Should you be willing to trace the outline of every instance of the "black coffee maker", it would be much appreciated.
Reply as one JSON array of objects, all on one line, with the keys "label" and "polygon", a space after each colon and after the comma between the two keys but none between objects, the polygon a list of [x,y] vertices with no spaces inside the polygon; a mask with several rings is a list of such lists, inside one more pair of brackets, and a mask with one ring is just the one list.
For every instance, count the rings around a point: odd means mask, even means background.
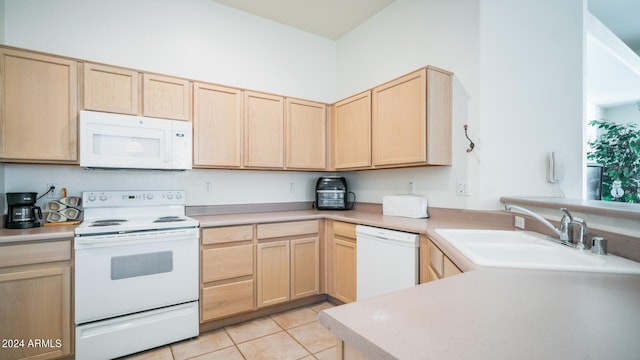
[{"label": "black coffee maker", "polygon": [[31,228],[40,226],[40,219],[42,219],[42,213],[41,208],[35,205],[37,200],[37,193],[33,192],[23,192],[19,193],[6,193],[7,199],[8,211],[7,218],[5,222],[5,227],[12,229],[20,229]]}]

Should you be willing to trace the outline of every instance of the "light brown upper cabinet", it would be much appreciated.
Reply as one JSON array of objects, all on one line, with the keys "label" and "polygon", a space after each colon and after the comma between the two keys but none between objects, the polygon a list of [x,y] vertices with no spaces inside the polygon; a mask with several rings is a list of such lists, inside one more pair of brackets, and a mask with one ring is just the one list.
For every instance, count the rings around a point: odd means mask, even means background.
[{"label": "light brown upper cabinet", "polygon": [[19,50],[0,48],[0,91],[1,95],[0,128],[0,158],[11,161],[45,163],[75,163],[78,157],[77,150],[78,82],[77,77],[78,65],[76,61]]},{"label": "light brown upper cabinet", "polygon": [[243,159],[245,167],[256,168],[261,168],[282,169],[284,165],[284,97],[256,92],[244,91],[244,155]]},{"label": "light brown upper cabinet", "polygon": [[285,130],[285,140],[286,168],[295,169],[301,169],[322,170],[326,169],[326,146],[327,142],[326,129],[326,105],[321,103],[314,102],[296,99],[286,98],[286,105]]},{"label": "light brown upper cabinet", "polygon": [[192,105],[192,89],[190,80],[161,75],[142,73],[136,70],[89,63],[84,63],[84,108],[90,110],[179,120],[190,121]]},{"label": "light brown upper cabinet", "polygon": [[373,89],[372,109],[373,161],[374,167],[384,167],[422,165],[451,165],[451,73],[431,67],[427,67],[386,83]]},{"label": "light brown upper cabinet", "polygon": [[143,74],[143,116],[189,121],[191,120],[191,84],[189,80],[154,74]]},{"label": "light brown upper cabinet", "polygon": [[334,166],[336,170],[345,169],[350,169],[367,168],[371,166],[371,91],[366,91],[338,102],[334,105],[333,112],[333,133],[332,140],[333,146]]},{"label": "light brown upper cabinet", "polygon": [[88,110],[137,115],[140,113],[139,103],[140,95],[140,73],[134,70],[89,63],[84,63],[84,108]]},{"label": "light brown upper cabinet", "polygon": [[194,83],[194,163],[195,167],[207,167],[238,168],[242,166],[242,113],[243,95],[242,90],[238,89],[201,83]]}]

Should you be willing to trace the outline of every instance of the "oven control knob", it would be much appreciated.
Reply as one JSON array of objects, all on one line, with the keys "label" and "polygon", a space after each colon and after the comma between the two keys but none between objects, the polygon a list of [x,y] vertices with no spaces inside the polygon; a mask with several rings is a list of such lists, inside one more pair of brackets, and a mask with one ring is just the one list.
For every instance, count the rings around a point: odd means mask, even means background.
[{"label": "oven control knob", "polygon": [[147,194],[146,197],[147,199],[152,200],[153,198],[153,194]]},{"label": "oven control knob", "polygon": [[102,201],[106,201],[107,200],[107,196],[105,194],[101,194],[99,198],[101,202]]},{"label": "oven control knob", "polygon": [[180,200],[182,197],[183,196],[179,193],[176,194],[176,199]]},{"label": "oven control knob", "polygon": [[96,199],[96,198],[95,194],[90,194],[88,198],[89,201],[95,201]]},{"label": "oven control knob", "polygon": [[172,198],[173,200],[173,194],[169,193],[167,195],[167,199],[171,200]]}]

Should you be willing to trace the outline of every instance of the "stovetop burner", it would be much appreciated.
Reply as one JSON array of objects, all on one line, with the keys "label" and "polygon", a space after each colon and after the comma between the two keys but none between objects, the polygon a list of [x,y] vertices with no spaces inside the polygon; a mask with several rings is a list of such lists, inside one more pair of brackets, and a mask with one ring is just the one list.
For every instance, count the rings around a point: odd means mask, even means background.
[{"label": "stovetop burner", "polygon": [[92,223],[94,224],[107,223],[120,223],[128,221],[125,219],[104,219],[102,220],[96,220]]},{"label": "stovetop burner", "polygon": [[92,227],[111,226],[120,225],[128,220],[124,219],[105,219],[103,220],[97,220],[93,222],[88,226]]},{"label": "stovetop burner", "polygon": [[176,216],[162,216],[164,217],[160,217],[152,222],[155,222],[153,223],[172,222],[176,222],[185,221],[186,219],[182,217]]},{"label": "stovetop burner", "polygon": [[76,237],[104,236],[123,236],[123,238],[130,238],[129,233],[153,232],[166,230],[185,229],[199,226],[198,221],[186,216],[185,205],[185,191],[163,191],[150,190],[148,191],[91,191],[82,193],[84,208],[84,222],[74,229]]},{"label": "stovetop burner", "polygon": [[119,222],[97,222],[99,223],[94,223],[88,226],[91,227],[102,227],[120,225],[122,224]]}]

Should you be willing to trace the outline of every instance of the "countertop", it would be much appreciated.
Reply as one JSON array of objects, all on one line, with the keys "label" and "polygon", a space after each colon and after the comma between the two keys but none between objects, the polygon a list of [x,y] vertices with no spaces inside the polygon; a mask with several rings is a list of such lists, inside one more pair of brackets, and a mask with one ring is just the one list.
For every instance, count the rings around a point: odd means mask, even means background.
[{"label": "countertop", "polygon": [[[461,270],[468,271],[476,269],[475,265],[451,246],[436,233],[434,229],[443,228],[495,229],[513,229],[513,226],[507,225],[501,221],[483,221],[496,215],[491,215],[487,218],[474,215],[461,217],[441,216],[434,218],[424,218],[418,219],[393,216],[386,216],[379,213],[352,210],[348,211],[333,211],[299,210],[297,211],[288,211],[219,215],[201,215],[192,217],[200,221],[200,227],[211,227],[237,225],[255,223],[262,223],[319,219],[327,219],[385,228],[427,235]],[[474,218],[473,222],[468,220]]]},{"label": "countertop", "polygon": [[[434,231],[438,228],[507,229],[513,229],[502,221],[490,221],[496,218],[496,214],[489,212],[481,212],[488,215],[480,216],[478,211],[469,213],[464,210],[446,210],[435,218],[422,218],[418,219],[393,216],[386,216],[379,212],[361,211],[356,210],[342,211],[296,210],[288,211],[259,212],[215,215],[196,215],[191,217],[199,221],[201,228],[223,226],[317,219],[329,219],[397,230],[428,235],[459,268],[464,271],[474,270],[476,266],[452,247]],[[51,226],[28,229],[0,229],[0,244],[17,242],[55,240],[63,238],[73,238],[75,226],[69,225],[65,226]]]},{"label": "countertop", "polygon": [[[318,219],[329,219],[359,224],[393,229],[421,234],[427,234],[439,239],[439,237],[433,230],[440,227],[455,228],[465,227],[482,228],[504,228],[504,226],[483,222],[469,222],[454,218],[448,220],[444,217],[437,219],[418,219],[393,216],[387,216],[375,212],[351,210],[344,211],[294,210],[290,211],[259,212],[215,215],[196,215],[191,217],[199,221],[201,228],[207,227],[230,226],[235,225]],[[64,226],[45,226],[28,229],[0,229],[0,243],[17,242],[64,238],[73,238],[75,226],[71,225]]]},{"label": "countertop", "polygon": [[640,276],[508,269],[480,269],[474,271],[376,297],[325,310],[319,314],[319,322],[370,359],[634,359],[638,359],[640,352]]},{"label": "countertop", "polygon": [[389,216],[385,216],[381,214],[362,211],[330,211],[308,210],[299,210],[297,211],[284,211],[252,213],[220,215],[200,215],[192,217],[200,221],[200,226],[205,227],[224,226],[245,224],[252,223],[263,223],[317,219],[323,219],[323,218],[374,226],[391,228],[404,231],[418,233],[426,233],[430,219],[418,219]]},{"label": "countertop", "polygon": [[54,240],[65,239],[63,238],[72,239],[74,236],[75,225],[63,225],[61,226],[42,226],[34,228],[24,229],[12,229],[0,228],[0,243],[7,243],[31,241]]}]

